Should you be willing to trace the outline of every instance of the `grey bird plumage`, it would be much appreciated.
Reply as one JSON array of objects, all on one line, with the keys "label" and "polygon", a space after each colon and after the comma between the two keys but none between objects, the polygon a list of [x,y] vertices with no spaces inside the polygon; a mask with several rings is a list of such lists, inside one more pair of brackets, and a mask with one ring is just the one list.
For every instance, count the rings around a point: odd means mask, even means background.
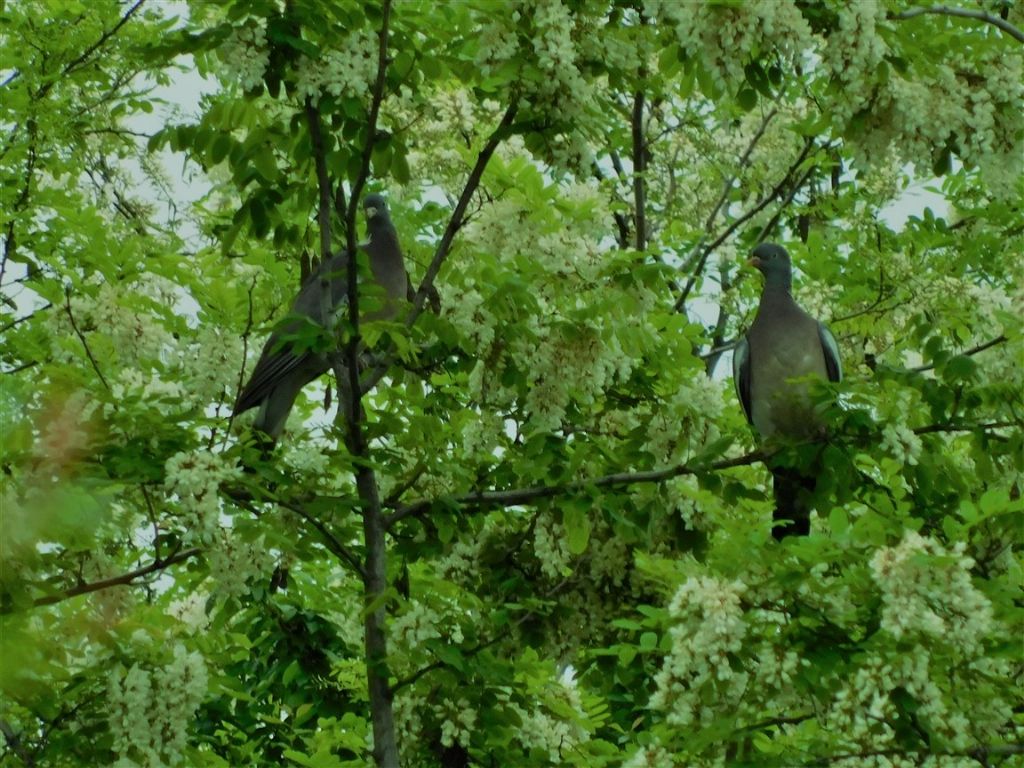
[{"label": "grey bird plumage", "polygon": [[[330,369],[330,356],[311,347],[317,331],[309,324],[328,326],[331,319],[347,307],[347,252],[341,252],[324,262],[304,284],[293,302],[288,319],[271,333],[249,380],[239,395],[234,408],[235,415],[259,406],[254,427],[275,441],[281,434],[296,398],[304,387]],[[361,312],[360,322],[392,318],[407,295],[408,281],[400,244],[384,198],[377,193],[365,197],[363,208],[367,217],[368,243],[359,247],[367,252],[372,281],[383,290],[380,305],[370,312]],[[330,282],[330,317],[321,317],[321,282],[326,277]],[[361,284],[360,289],[360,305],[374,303],[378,299]]]},{"label": "grey bird plumage", "polygon": [[[805,312],[791,296],[792,269],[789,254],[779,245],[764,242],[755,249],[750,263],[764,274],[765,283],[755,320],[734,351],[733,366],[736,391],[748,421],[765,441],[808,439],[820,433],[824,426],[815,412],[805,377],[815,375],[832,382],[841,381],[842,373],[838,347],[833,336],[826,326]],[[791,534],[804,535],[809,532],[810,496],[815,487],[815,477],[789,467],[773,465],[772,470],[775,501],[773,536],[780,539]]]}]

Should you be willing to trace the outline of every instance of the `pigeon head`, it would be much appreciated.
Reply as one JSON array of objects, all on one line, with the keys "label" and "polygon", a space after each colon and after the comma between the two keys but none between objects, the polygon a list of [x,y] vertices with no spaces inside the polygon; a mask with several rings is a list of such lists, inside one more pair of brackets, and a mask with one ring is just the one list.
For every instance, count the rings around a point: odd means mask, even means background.
[{"label": "pigeon head", "polygon": [[368,220],[372,222],[373,220],[388,221],[388,207],[383,195],[376,193],[365,196],[363,203],[363,207]]},{"label": "pigeon head", "polygon": [[792,274],[791,260],[788,253],[782,246],[772,243],[762,243],[754,249],[752,256],[748,263],[758,269],[765,277],[766,285],[790,287]]}]

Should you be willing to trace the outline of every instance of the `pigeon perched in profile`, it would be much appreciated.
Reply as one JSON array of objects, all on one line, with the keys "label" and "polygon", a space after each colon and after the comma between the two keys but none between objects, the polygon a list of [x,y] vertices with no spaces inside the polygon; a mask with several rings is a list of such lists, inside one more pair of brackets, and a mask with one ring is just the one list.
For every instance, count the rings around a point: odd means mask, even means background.
[{"label": "pigeon perched in profile", "polygon": [[[755,249],[750,263],[764,275],[765,283],[756,317],[748,332],[735,349],[733,363],[736,391],[747,418],[763,440],[770,442],[776,439],[793,440],[808,439],[820,434],[824,426],[815,412],[806,381],[794,381],[813,374],[832,382],[841,381],[842,373],[837,342],[827,327],[804,311],[791,296],[792,270],[789,254],[779,245],[764,242]],[[809,532],[810,496],[815,487],[815,478],[790,467],[771,466],[775,500],[773,535],[778,539],[794,534],[805,535]]]},{"label": "pigeon perched in profile", "polygon": [[[331,368],[330,355],[312,349],[310,342],[314,336],[310,324],[325,326],[347,307],[347,252],[341,252],[322,263],[301,288],[293,303],[288,318],[274,330],[265,345],[251,377],[239,395],[234,408],[236,415],[251,408],[260,407],[253,426],[274,441],[280,436],[296,398],[304,387]],[[367,253],[373,281],[383,290],[383,305],[370,312],[361,312],[360,322],[393,318],[407,294],[408,280],[400,244],[384,198],[377,193],[365,197],[363,206],[367,218],[368,242],[360,247]],[[321,281],[326,278],[330,285],[330,310],[327,318],[321,316]],[[364,306],[362,299],[368,292],[361,286],[360,305]]]}]

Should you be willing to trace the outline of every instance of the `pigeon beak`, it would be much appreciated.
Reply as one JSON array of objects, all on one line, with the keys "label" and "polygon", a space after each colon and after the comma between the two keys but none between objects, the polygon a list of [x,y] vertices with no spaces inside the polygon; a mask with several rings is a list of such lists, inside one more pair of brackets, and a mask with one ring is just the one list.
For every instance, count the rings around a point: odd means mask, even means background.
[{"label": "pigeon beak", "polygon": [[756,256],[752,256],[746,263],[747,265],[755,268],[760,269],[762,262],[760,258]]},{"label": "pigeon beak", "polygon": [[365,210],[367,218],[370,219],[374,218],[377,215],[378,209],[372,206],[368,206]]}]

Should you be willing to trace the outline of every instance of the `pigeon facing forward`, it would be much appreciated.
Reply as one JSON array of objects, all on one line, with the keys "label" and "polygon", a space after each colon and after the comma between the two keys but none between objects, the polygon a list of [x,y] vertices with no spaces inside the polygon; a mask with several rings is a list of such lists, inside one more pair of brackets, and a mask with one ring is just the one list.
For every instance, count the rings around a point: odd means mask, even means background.
[{"label": "pigeon facing forward", "polygon": [[[764,242],[755,249],[750,263],[764,275],[765,283],[755,320],[734,351],[734,379],[738,396],[748,420],[764,441],[809,439],[820,433],[823,427],[810,397],[807,382],[798,380],[811,374],[836,383],[842,379],[838,345],[827,327],[804,311],[791,295],[792,269],[789,254],[779,245]],[[815,488],[815,478],[789,467],[771,466],[776,505],[773,534],[778,540],[792,534],[805,535],[809,532],[810,494]]]}]

